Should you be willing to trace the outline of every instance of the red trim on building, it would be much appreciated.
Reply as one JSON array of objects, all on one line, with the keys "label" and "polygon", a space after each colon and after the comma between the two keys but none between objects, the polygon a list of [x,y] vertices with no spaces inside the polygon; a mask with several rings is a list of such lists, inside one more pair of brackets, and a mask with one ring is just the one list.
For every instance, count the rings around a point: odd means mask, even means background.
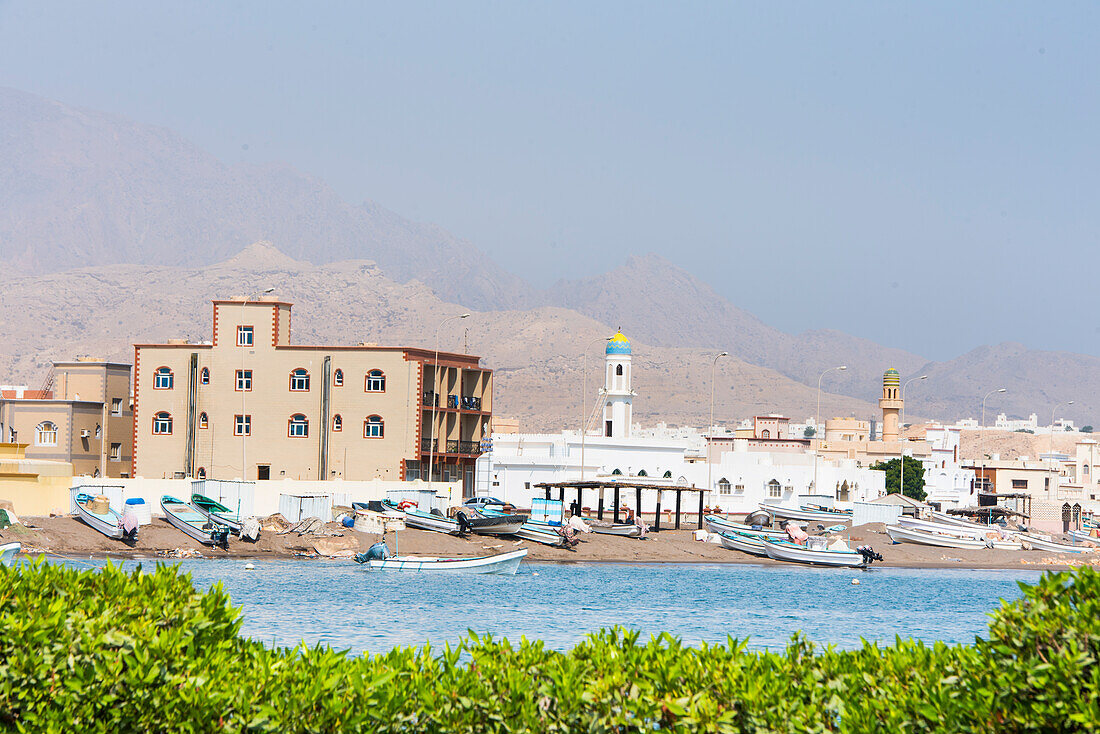
[{"label": "red trim on building", "polygon": [[139,358],[140,353],[139,348],[136,344],[134,348],[133,387],[134,400],[132,408],[132,438],[130,476],[133,477],[137,476],[136,471],[136,464],[138,452],[137,433],[138,408],[140,379],[139,378],[140,371]]}]

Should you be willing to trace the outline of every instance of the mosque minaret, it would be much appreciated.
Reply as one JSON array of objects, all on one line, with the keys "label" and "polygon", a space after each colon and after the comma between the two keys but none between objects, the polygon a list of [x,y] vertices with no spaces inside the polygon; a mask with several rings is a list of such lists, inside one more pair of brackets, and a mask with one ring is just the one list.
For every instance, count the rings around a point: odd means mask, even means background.
[{"label": "mosque minaret", "polygon": [[903,402],[900,396],[900,375],[896,369],[890,368],[883,375],[883,392],[879,404],[883,415],[882,442],[897,442],[899,438],[899,414],[903,407]]},{"label": "mosque minaret", "polygon": [[608,340],[605,352],[605,383],[601,393],[605,402],[603,414],[604,420],[602,433],[605,437],[618,438],[628,438],[631,434],[632,410],[632,399],[635,394],[631,386],[631,344],[620,331]]}]

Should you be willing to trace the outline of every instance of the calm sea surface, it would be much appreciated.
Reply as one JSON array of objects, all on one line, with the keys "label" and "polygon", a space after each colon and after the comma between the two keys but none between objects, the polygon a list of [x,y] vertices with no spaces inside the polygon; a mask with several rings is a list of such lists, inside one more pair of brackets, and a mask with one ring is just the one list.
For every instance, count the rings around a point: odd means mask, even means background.
[{"label": "calm sea surface", "polygon": [[[956,643],[987,635],[988,614],[1004,600],[1021,596],[1017,581],[1036,582],[1040,572],[1010,571],[875,569],[864,572],[836,569],[685,564],[523,564],[516,576],[460,576],[369,573],[352,561],[254,560],[255,570],[245,570],[245,559],[179,561],[200,590],[221,582],[244,614],[243,633],[268,645],[290,646],[302,641],[355,651],[383,652],[395,647],[456,641],[469,629],[497,636],[539,638],[555,649],[567,650],[587,633],[622,624],[648,633],[669,632],[689,643],[725,641],[727,635],[750,639],[750,648],[782,648],[793,633],[802,629],[812,641],[849,648],[860,645],[860,637],[890,645],[895,635]],[[129,569],[139,561],[125,561]]]}]

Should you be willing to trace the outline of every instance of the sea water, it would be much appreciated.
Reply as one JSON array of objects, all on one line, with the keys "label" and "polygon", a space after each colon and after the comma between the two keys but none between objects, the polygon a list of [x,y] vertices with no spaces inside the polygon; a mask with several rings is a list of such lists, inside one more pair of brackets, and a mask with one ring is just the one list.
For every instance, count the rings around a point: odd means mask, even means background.
[{"label": "sea water", "polygon": [[[813,642],[845,648],[859,647],[862,638],[889,646],[896,637],[971,644],[976,636],[986,636],[989,615],[1002,601],[1021,597],[1018,581],[1035,583],[1039,571],[877,568],[867,571],[789,566],[698,564],[524,563],[515,576],[385,573],[371,572],[351,561],[221,559],[178,561],[200,591],[220,582],[243,613],[243,634],[269,645],[322,644],[354,652],[385,652],[395,647],[456,642],[470,630],[518,641],[521,636],[543,640],[548,647],[565,651],[588,634],[616,624],[640,630],[646,635],[668,632],[691,644],[748,638],[750,649],[780,649],[800,630]],[[127,569],[141,561],[125,561]]]}]

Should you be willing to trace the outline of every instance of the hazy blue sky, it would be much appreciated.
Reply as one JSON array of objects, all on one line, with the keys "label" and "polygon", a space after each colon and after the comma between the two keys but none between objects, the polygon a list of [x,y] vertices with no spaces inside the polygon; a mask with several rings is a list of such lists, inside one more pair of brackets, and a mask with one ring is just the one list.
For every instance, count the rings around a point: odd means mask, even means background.
[{"label": "hazy blue sky", "polygon": [[439,223],[538,285],[613,269],[632,253],[656,252],[710,282],[719,292],[781,330],[835,328],[937,358],[949,358],[978,344],[1012,340],[1036,347],[1100,354],[1097,302],[1100,153],[1100,8],[1095,4],[1053,3],[601,3],[222,3],[0,3],[0,84],[174,128],[226,160],[284,161],[326,180],[352,202],[370,198],[409,217]]}]

